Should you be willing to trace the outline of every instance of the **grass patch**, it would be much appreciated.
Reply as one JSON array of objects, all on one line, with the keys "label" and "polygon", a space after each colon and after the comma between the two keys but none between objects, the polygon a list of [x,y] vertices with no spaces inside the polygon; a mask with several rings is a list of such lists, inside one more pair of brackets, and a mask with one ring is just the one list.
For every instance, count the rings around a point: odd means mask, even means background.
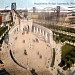
[{"label": "grass patch", "polygon": [[51,68],[52,67],[54,66],[55,58],[55,48],[53,48],[53,56],[51,64]]},{"label": "grass patch", "polygon": [[8,27],[0,27],[0,36],[6,31]]},{"label": "grass patch", "polygon": [[63,58],[69,53],[73,50],[74,50],[75,47],[71,45],[67,44],[66,43],[63,47],[62,45],[62,58]]},{"label": "grass patch", "polygon": [[68,68],[72,68],[71,67],[75,62],[75,47],[71,45],[67,44],[65,44],[62,48],[62,56],[61,61],[58,65],[61,67],[63,67],[63,70],[67,70]]},{"label": "grass patch", "polygon": [[53,35],[53,39],[56,43],[57,45],[59,42],[59,37],[55,35]]}]

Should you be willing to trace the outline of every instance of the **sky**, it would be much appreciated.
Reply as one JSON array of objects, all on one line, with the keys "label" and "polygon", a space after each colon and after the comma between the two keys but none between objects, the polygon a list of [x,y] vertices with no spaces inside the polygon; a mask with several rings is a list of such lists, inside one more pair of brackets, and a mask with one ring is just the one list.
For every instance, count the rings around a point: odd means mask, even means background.
[{"label": "sky", "polygon": [[[70,4],[73,3],[75,2],[74,0],[0,0],[0,9],[6,9],[4,8],[8,6],[7,10],[8,9],[12,8],[11,7],[11,3],[16,2],[17,8],[30,8],[34,7],[41,8],[54,6],[60,5],[56,3],[61,3],[60,6],[65,6],[63,7],[71,6],[75,6],[75,4]],[[68,2],[69,4],[67,4]],[[55,4],[52,4],[53,3]],[[64,3],[66,4],[63,4]]]}]

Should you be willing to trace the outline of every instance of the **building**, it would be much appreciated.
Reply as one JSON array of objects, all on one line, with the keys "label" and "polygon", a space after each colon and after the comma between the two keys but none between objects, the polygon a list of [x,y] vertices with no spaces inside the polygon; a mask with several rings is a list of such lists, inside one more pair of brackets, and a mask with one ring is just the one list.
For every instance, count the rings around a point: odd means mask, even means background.
[{"label": "building", "polygon": [[0,21],[1,23],[1,19],[2,17],[2,22],[4,22],[10,19],[7,19],[8,14],[9,16],[10,10],[0,10]]},{"label": "building", "polygon": [[75,24],[75,12],[70,12],[67,14],[68,22],[69,20],[71,24]]},{"label": "building", "polygon": [[11,14],[12,20],[14,25],[19,25],[20,23],[20,19],[22,18],[20,14],[15,10],[12,10],[11,12],[12,16]]},{"label": "building", "polygon": [[36,11],[36,7],[33,7],[33,13],[37,12]]},{"label": "building", "polygon": [[60,6],[57,6],[57,20],[59,20],[60,14]]},{"label": "building", "polygon": [[0,14],[0,26],[2,23],[2,16]]},{"label": "building", "polygon": [[12,3],[11,6],[11,10],[14,10],[12,9],[16,10],[16,3]]}]

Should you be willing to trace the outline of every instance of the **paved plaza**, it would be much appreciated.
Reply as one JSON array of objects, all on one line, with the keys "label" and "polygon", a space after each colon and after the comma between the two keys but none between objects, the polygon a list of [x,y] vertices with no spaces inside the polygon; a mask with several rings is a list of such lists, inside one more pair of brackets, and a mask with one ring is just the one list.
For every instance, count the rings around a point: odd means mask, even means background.
[{"label": "paved plaza", "polygon": [[[22,32],[18,32],[16,35],[15,33],[13,37],[12,37],[14,40],[15,41],[11,41],[10,45],[8,45],[4,43],[3,42],[2,50],[3,48],[2,54],[2,56],[3,54],[2,59],[5,65],[4,67],[5,67],[7,71],[11,73],[11,75],[31,75],[30,70],[35,69],[35,72],[39,74],[40,75],[41,75],[43,74],[41,73],[45,73],[42,75],[44,75],[45,75],[46,72],[47,74],[47,75],[51,75],[48,70],[49,66],[50,67],[52,59],[52,51],[51,53],[52,49],[51,51],[52,47],[51,49],[50,44],[46,43],[45,40],[39,35],[38,37],[36,34],[32,34],[30,31],[29,33],[25,32],[21,33]],[[17,62],[22,66],[26,68],[26,69],[23,68],[17,65],[13,60],[10,55],[9,50],[11,50],[13,56],[16,61]]]}]

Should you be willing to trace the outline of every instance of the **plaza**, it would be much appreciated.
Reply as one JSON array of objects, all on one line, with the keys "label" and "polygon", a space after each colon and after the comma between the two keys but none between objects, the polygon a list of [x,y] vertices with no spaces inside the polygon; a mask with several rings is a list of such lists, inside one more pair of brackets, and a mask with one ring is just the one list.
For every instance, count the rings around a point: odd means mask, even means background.
[{"label": "plaza", "polygon": [[[29,32],[30,33],[24,32],[25,33],[18,32],[20,33],[14,34],[14,42],[13,40],[10,46],[10,48],[11,50],[13,55],[17,62],[26,68],[26,70],[31,70],[32,68],[35,69],[36,73],[37,72],[47,71],[50,66],[52,58],[52,51],[51,53],[52,49],[51,51],[52,47],[51,49],[50,44],[44,42],[46,41],[43,39],[42,38],[40,35],[38,36],[35,34],[33,34]],[[9,60],[12,60],[12,64],[15,65],[15,64],[12,59],[13,58],[8,59],[10,56],[11,58],[9,51],[6,52],[5,50],[6,48],[9,49],[9,48],[6,47],[8,46],[4,47],[3,55],[3,59],[5,63],[4,64],[11,66],[9,65],[10,64],[5,62],[7,62],[6,57],[8,60],[9,63],[11,61]],[[4,67],[8,70],[7,66]],[[4,54],[5,52],[6,54],[7,55]]]}]

